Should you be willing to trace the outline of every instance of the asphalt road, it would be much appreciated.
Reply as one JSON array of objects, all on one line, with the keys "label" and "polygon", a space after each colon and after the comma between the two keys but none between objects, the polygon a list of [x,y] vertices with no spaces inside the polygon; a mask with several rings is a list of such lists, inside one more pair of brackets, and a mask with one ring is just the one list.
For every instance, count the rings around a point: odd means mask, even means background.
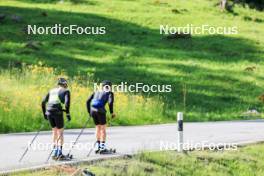
[{"label": "asphalt road", "polygon": [[[188,123],[184,123],[184,138],[185,146],[192,147],[201,147],[201,145],[210,146],[226,144],[228,147],[240,144],[264,141],[264,120],[255,120],[253,121],[242,121],[220,122]],[[111,127],[107,129],[107,146],[117,149],[118,154],[114,155],[116,156],[124,154],[133,154],[145,150],[150,150],[177,149],[177,123],[174,124],[151,125],[143,126],[119,127]],[[50,160],[47,164],[46,160],[50,151],[50,145],[49,145],[51,138],[51,132],[41,132],[34,142],[33,146],[26,155],[22,162],[17,162],[30,141],[34,138],[35,133],[17,133],[0,135],[0,173],[33,167],[48,166],[56,164],[57,162]],[[112,157],[108,155],[97,155],[92,152],[88,158],[87,155],[91,149],[95,140],[94,129],[89,128],[85,130],[72,152],[74,157],[73,162],[87,160],[91,160],[106,157]],[[66,145],[63,153],[67,154],[67,146],[75,140],[81,129],[65,130],[65,141]]]}]

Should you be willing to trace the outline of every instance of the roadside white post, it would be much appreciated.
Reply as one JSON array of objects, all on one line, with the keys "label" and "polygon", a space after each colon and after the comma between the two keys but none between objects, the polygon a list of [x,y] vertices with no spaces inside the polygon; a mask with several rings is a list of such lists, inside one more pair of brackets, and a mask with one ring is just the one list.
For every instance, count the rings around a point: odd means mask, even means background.
[{"label": "roadside white post", "polygon": [[178,152],[182,152],[183,150],[183,114],[182,112],[178,112],[177,114],[178,130],[178,149],[177,147]]}]

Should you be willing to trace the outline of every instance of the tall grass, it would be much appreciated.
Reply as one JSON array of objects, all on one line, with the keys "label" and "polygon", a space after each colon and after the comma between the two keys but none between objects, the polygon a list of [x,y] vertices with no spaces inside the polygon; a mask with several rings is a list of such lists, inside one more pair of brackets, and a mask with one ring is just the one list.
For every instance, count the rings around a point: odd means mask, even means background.
[{"label": "tall grass", "polygon": [[[43,97],[51,88],[55,87],[57,78],[62,76],[68,78],[66,74],[51,67],[43,66],[41,62],[37,65],[31,65],[27,66],[25,65],[20,69],[13,68],[8,70],[2,71],[0,75],[0,132],[29,131],[36,130],[44,120],[41,109],[41,101]],[[111,125],[122,125],[143,124],[168,122],[171,120],[165,118],[163,114],[164,108],[164,103],[162,103],[156,98],[145,98],[141,95],[135,95],[117,92],[115,94],[115,103],[114,109],[117,115],[116,119],[111,120]],[[67,128],[76,128],[81,126],[87,120],[88,116],[85,103],[88,97],[92,92],[93,84],[89,77],[84,78],[83,76],[77,76],[69,78],[70,82],[69,87],[72,98],[71,107],[72,121],[67,126]],[[45,129],[49,128],[47,122]]]}]

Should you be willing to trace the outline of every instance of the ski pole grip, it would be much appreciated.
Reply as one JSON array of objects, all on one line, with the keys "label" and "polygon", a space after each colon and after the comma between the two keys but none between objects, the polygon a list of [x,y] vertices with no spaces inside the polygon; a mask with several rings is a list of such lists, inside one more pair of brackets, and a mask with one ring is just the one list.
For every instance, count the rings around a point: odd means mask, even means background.
[{"label": "ski pole grip", "polygon": [[177,115],[178,131],[178,152],[182,152],[183,150],[183,114],[182,112],[178,112]]}]

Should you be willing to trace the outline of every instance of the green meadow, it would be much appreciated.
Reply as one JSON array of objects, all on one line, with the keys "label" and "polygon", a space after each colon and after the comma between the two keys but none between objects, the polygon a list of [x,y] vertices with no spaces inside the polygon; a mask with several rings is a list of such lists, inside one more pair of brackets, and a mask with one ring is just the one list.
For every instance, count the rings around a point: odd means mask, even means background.
[{"label": "green meadow", "polygon": [[151,175],[164,176],[162,175],[181,176],[187,175],[190,176],[234,176],[232,175],[241,176],[260,176],[264,174],[264,159],[264,148],[263,144],[258,144],[256,145],[251,145],[234,150],[226,151],[197,151],[187,152],[186,154],[178,153],[175,151],[158,152],[144,153],[131,157],[120,159],[111,159],[91,164],[81,164],[77,166],[48,168],[37,171],[25,172],[13,174],[15,176],[23,175],[24,176],[34,175],[38,176],[61,175],[70,175],[75,172],[75,175],[81,175],[74,171],[81,169],[87,169],[98,176],[110,176],[114,175],[123,176],[147,176]]},{"label": "green meadow", "polygon": [[[215,5],[216,1],[202,0],[183,1],[161,0],[113,0],[109,1],[99,0],[65,1],[23,0],[6,0],[0,2],[0,14],[5,16],[0,22],[0,133],[36,130],[43,121],[40,104],[42,98],[56,83],[56,78],[61,75],[69,77],[72,94],[72,123],[68,124],[67,128],[78,128],[85,122],[88,116],[85,107],[85,102],[92,90],[94,82],[99,82],[106,79],[111,81],[115,84],[126,82],[133,84],[140,82],[150,85],[172,85],[172,92],[166,93],[117,93],[115,108],[118,117],[111,121],[111,125],[136,125],[175,122],[177,111],[185,112],[185,121],[210,121],[244,119],[243,113],[251,109],[256,109],[262,117],[263,103],[257,98],[263,93],[264,57],[264,16],[263,12],[237,5],[234,9],[235,13],[223,12]],[[160,25],[178,26],[186,26],[188,23],[197,26],[205,25],[229,27],[236,26],[238,30],[238,35],[211,35],[207,34],[193,35],[189,38],[169,39],[164,35],[160,35]],[[106,26],[106,35],[27,35],[24,30],[28,24],[42,26],[51,26],[55,24],[87,26]],[[47,123],[45,129],[49,128]]]}]

